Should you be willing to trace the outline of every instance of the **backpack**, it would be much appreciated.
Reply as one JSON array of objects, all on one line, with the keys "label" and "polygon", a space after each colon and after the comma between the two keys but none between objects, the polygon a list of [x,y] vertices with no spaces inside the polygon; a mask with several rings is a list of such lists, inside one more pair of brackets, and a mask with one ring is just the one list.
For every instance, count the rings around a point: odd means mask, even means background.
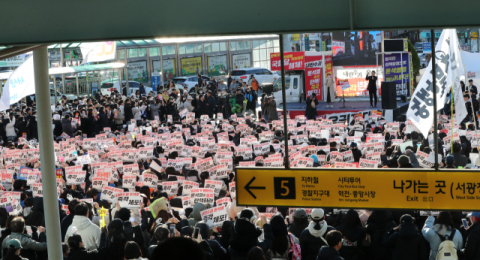
[{"label": "backpack", "polygon": [[300,245],[296,244],[295,244],[294,240],[294,236],[293,235],[289,233],[290,243],[290,248],[288,252],[289,257],[291,254],[291,259],[294,260],[301,260],[301,250]]},{"label": "backpack", "polygon": [[448,241],[444,236],[442,236],[437,233],[437,234],[442,242],[440,244],[438,248],[436,259],[439,260],[458,260],[457,251],[455,245],[452,241],[455,234],[456,230],[457,229],[453,228],[451,233],[448,237]]}]

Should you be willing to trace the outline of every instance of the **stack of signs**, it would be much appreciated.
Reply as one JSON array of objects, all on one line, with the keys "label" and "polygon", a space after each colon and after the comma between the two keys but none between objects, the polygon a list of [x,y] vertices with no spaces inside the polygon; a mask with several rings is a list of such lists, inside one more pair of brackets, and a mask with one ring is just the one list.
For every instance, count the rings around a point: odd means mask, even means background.
[{"label": "stack of signs", "polygon": [[116,194],[117,203],[118,202],[119,203],[121,208],[140,208],[140,207],[142,200],[140,193],[136,192],[120,192]]},{"label": "stack of signs", "polygon": [[213,205],[214,201],[214,190],[212,189],[198,188],[200,189],[192,189],[191,192],[190,196],[191,198],[191,205],[195,205],[196,203],[200,203]]},{"label": "stack of signs", "polygon": [[107,186],[104,186],[101,191],[101,198],[102,200],[106,200],[111,203],[113,204],[116,203],[116,194],[121,193],[124,191],[121,189],[116,188]]},{"label": "stack of signs", "polygon": [[204,221],[210,226],[222,226],[224,221],[228,220],[228,216],[226,211],[225,206],[221,205],[223,206],[219,206],[212,208],[210,208],[200,212],[203,221]]}]

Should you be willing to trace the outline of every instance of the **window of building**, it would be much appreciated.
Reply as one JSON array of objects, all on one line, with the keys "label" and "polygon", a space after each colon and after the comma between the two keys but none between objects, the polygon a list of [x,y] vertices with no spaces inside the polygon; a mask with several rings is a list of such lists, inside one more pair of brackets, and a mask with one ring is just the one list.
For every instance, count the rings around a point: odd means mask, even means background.
[{"label": "window of building", "polygon": [[204,51],[205,53],[209,53],[212,52],[212,43],[205,43],[204,46]]},{"label": "window of building", "polygon": [[279,40],[275,40],[271,39],[273,40],[254,40],[252,43],[253,51],[252,49],[253,55],[254,67],[261,67],[265,68],[270,69],[270,54],[274,52],[279,52]]},{"label": "window of building", "polygon": [[213,52],[217,52],[220,51],[219,44],[220,43],[212,43],[212,50]]},{"label": "window of building", "polygon": [[138,57],[138,49],[128,49],[128,58],[134,58]]},{"label": "window of building", "polygon": [[227,47],[226,42],[221,42],[219,43],[220,47],[220,51],[227,51]]},{"label": "window of building", "polygon": [[185,50],[186,46],[184,45],[178,45],[178,50],[179,54],[184,54],[187,52]]},{"label": "window of building", "polygon": [[175,49],[175,45],[169,45],[167,46],[162,46],[162,55],[174,55],[176,53]]},{"label": "window of building", "polygon": [[145,57],[147,54],[146,48],[142,48],[138,49],[138,57]]},{"label": "window of building", "polygon": [[152,56],[160,56],[160,49],[159,47],[155,47],[153,48],[149,48],[149,55]]}]

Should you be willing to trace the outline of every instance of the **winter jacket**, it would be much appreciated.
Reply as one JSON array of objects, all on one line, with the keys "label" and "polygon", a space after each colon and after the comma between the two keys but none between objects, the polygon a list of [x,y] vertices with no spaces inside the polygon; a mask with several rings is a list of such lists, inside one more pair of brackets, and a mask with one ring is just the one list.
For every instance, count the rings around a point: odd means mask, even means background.
[{"label": "winter jacket", "polygon": [[467,231],[467,236],[465,246],[465,248],[463,252],[465,255],[467,260],[476,260],[480,259],[480,222],[475,222]]},{"label": "winter jacket", "polygon": [[53,123],[55,126],[54,131],[53,129],[54,135],[55,136],[61,136],[62,132],[63,134],[62,122],[59,120],[54,120]]},{"label": "winter jacket", "polygon": [[84,259],[92,260],[96,260],[101,259],[97,250],[89,251],[88,251],[83,247],[80,248],[76,249],[70,249],[70,250],[66,258],[64,259],[69,260],[86,260]]},{"label": "winter jacket", "polygon": [[381,210],[374,210],[369,217],[367,221],[366,228],[366,233],[370,235],[371,239],[371,259],[375,260],[379,260],[390,259],[391,256],[388,249],[383,245],[383,241],[388,230],[396,226],[395,222],[393,222],[391,213],[389,211]]},{"label": "winter jacket", "polygon": [[133,114],[132,109],[133,107],[131,102],[129,103],[125,103],[124,108],[124,113],[125,121],[128,122],[132,119],[133,119]]},{"label": "winter jacket", "polygon": [[132,108],[133,118],[133,119],[138,120],[142,120],[141,116],[144,110],[145,110],[145,106],[141,106],[143,107],[136,107]]},{"label": "winter jacket", "polygon": [[362,242],[365,238],[366,234],[362,226],[360,224],[352,227],[340,227],[339,229],[343,235],[343,239],[342,247],[339,251],[340,255],[346,260],[355,259],[360,259],[363,257],[363,253],[360,248]]},{"label": "winter jacket", "polygon": [[5,254],[6,250],[8,250],[8,242],[12,239],[17,239],[20,241],[22,248],[20,255],[31,260],[37,259],[36,251],[46,251],[47,249],[46,237],[45,233],[41,233],[39,238],[40,242],[33,240],[30,235],[22,233],[13,232],[3,240],[2,245],[2,258]]},{"label": "winter jacket", "polygon": [[17,137],[22,137],[24,133],[27,134],[28,134],[28,132],[27,123],[24,121],[17,121],[15,125],[15,129],[16,127],[18,131],[17,133]]},{"label": "winter jacket", "polygon": [[61,234],[62,242],[66,242],[64,240],[66,233],[68,229],[72,223],[74,215],[73,213],[72,213],[68,215],[63,219],[61,221]]},{"label": "winter jacket", "polygon": [[[62,120],[62,128],[63,132],[67,134],[68,136],[73,137],[76,130],[76,129],[72,127],[71,120],[64,118]],[[103,128],[102,129],[103,131]]]},{"label": "winter jacket", "polygon": [[12,118],[8,124],[6,126],[6,136],[8,137],[12,137],[10,136],[16,137],[17,135],[15,129],[15,117],[12,117]]},{"label": "winter jacket", "polygon": [[333,103],[335,100],[336,93],[336,89],[334,85],[334,82],[332,78],[327,78],[325,81],[325,85],[327,88],[326,90],[325,88],[325,92],[328,93],[328,88],[330,89],[330,98]]},{"label": "winter jacket", "polygon": [[246,260],[247,253],[252,247],[257,246],[262,248],[263,252],[267,252],[271,246],[273,241],[273,235],[272,230],[270,224],[264,224],[263,228],[264,232],[264,241],[257,240],[260,232],[252,223],[248,223],[248,221],[243,219],[237,219],[234,226],[232,226],[231,230],[232,236],[230,240],[230,245],[228,250],[231,260]]},{"label": "winter jacket", "polygon": [[333,248],[326,246],[322,246],[318,252],[318,254],[316,258],[316,260],[343,260],[345,259],[341,257],[338,251]]},{"label": "winter jacket", "polygon": [[424,241],[422,236],[416,230],[415,224],[406,222],[401,224],[401,225],[398,231],[394,231],[393,228],[389,230],[383,242],[386,247],[393,248],[392,260],[401,260],[405,259],[414,260],[423,260],[428,258],[428,252]]},{"label": "winter jacket", "polygon": [[150,104],[150,109],[151,113],[150,113],[151,115],[150,120],[155,120],[155,116],[159,117],[159,113],[158,112],[160,108],[161,104],[159,103],[157,104]]},{"label": "winter jacket", "polygon": [[185,101],[184,105],[184,109],[185,107],[188,111],[189,112],[193,112],[194,108],[189,100],[187,98],[187,101]]},{"label": "winter jacket", "polygon": [[215,112],[215,98],[213,96],[209,96],[211,97],[208,97],[207,102],[208,106],[207,104],[208,114],[211,116],[209,117],[213,117],[213,113]]},{"label": "winter jacket", "polygon": [[266,104],[266,112],[268,115],[269,121],[272,120],[278,120],[278,115],[277,111],[276,102],[275,100],[272,100]]},{"label": "winter jacket", "polygon": [[[426,221],[424,226],[422,230],[422,234],[425,239],[429,242],[431,251],[430,250],[430,255],[429,260],[435,260],[438,250],[439,246],[442,242],[439,235],[443,236],[451,234],[451,226],[446,227],[438,224],[434,225],[435,218],[433,216],[429,216]],[[456,230],[453,238],[448,238],[454,243],[456,248],[459,249],[463,248],[463,239],[461,234],[459,230]]]},{"label": "winter jacket", "polygon": [[198,100],[197,105],[197,111],[199,115],[208,115],[208,112],[207,103],[204,99],[204,101]]},{"label": "winter jacket", "polygon": [[[314,98],[308,98],[306,101],[306,108],[305,115],[307,118],[308,119],[315,119],[317,115],[317,110],[316,106],[318,105],[318,101],[316,97]],[[315,105],[315,107],[313,107],[311,106],[312,102],[312,100]]]},{"label": "winter jacket", "polygon": [[307,228],[309,223],[307,218],[303,219],[299,219],[301,220],[294,219],[293,222],[293,223],[288,229],[288,231],[294,235],[295,237],[299,238],[304,229]]},{"label": "winter jacket", "polygon": [[120,107],[116,109],[117,113],[117,115],[115,119],[115,123],[118,124],[123,124],[124,120],[124,107],[123,105],[121,106]]},{"label": "winter jacket", "polygon": [[30,115],[28,116],[27,117],[28,126],[29,134],[28,139],[32,139],[33,138],[38,139],[38,135],[37,124],[36,117]]},{"label": "winter jacket", "polygon": [[26,218],[25,216],[25,221],[26,225],[35,226],[41,226],[45,227],[45,220],[43,204],[43,197],[36,197],[34,199],[32,211]]},{"label": "winter jacket", "polygon": [[88,217],[76,215],[73,219],[72,223],[68,229],[65,236],[65,241],[68,241],[68,238],[73,235],[75,226],[78,234],[82,236],[83,244],[86,249],[90,251],[96,249],[100,246],[100,242],[101,234],[100,228],[92,223]]},{"label": "winter jacket", "polygon": [[[315,260],[317,255],[319,252],[320,248],[326,244],[322,238],[313,236],[307,228],[300,235],[299,239],[301,250],[302,260]],[[330,231],[334,230],[336,229],[328,225],[327,229],[324,234],[323,237],[325,240],[326,234]],[[327,224],[326,222],[325,225]]]}]

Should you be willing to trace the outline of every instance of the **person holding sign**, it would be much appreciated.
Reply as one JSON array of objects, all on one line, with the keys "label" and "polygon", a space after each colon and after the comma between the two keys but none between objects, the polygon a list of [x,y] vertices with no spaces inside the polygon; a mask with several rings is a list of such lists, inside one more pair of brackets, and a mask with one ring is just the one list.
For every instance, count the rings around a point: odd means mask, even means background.
[{"label": "person holding sign", "polygon": [[316,93],[312,93],[312,95],[307,98],[306,103],[307,107],[306,105],[305,117],[306,116],[308,120],[315,120],[315,119],[317,115],[317,109],[318,101],[316,95]]}]

